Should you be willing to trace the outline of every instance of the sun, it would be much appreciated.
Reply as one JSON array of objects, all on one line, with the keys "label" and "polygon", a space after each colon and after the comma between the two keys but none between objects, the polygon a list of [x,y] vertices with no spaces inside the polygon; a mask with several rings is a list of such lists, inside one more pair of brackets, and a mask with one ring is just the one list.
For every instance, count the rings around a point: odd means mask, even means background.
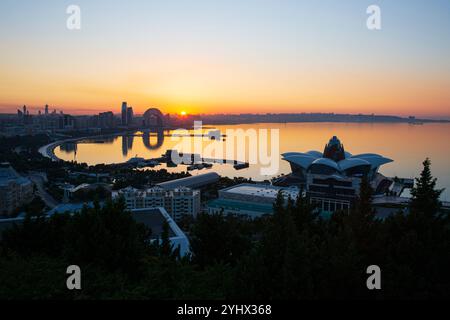
[{"label": "sun", "polygon": [[182,111],[179,113],[183,116],[186,116],[187,114],[187,112],[186,111]]}]

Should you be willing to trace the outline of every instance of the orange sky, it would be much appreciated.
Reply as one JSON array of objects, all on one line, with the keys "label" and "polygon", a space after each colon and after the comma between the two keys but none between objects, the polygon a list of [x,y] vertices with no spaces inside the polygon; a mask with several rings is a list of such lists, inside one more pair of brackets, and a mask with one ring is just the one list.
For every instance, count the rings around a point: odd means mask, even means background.
[{"label": "orange sky", "polygon": [[82,30],[70,32],[65,26],[65,6],[50,1],[22,3],[0,3],[0,75],[0,112],[13,112],[24,104],[32,108],[42,108],[46,104],[69,113],[91,113],[108,110],[119,112],[122,101],[127,101],[138,115],[150,107],[157,107],[165,113],[219,113],[320,112],[410,115],[426,117],[450,117],[450,41],[449,12],[443,3],[410,5],[407,1],[383,4],[386,23],[381,31],[367,31],[365,7],[355,0],[325,5],[318,2],[289,1],[283,2],[233,1],[200,1],[187,5],[182,0],[173,5],[163,2],[133,1],[121,4],[100,0],[95,2],[79,0],[83,15]]},{"label": "orange sky", "polygon": [[436,69],[423,74],[420,70],[409,70],[405,68],[390,71],[387,66],[359,66],[331,64],[321,68],[317,68],[317,63],[309,65],[280,63],[264,66],[258,61],[249,61],[245,64],[229,59],[218,61],[207,55],[196,58],[165,57],[153,58],[151,62],[143,55],[125,63],[116,63],[123,60],[116,56],[99,60],[78,59],[65,64],[63,59],[50,53],[41,56],[39,60],[31,61],[19,55],[13,58],[17,63],[2,66],[0,105],[3,112],[14,112],[15,108],[25,104],[31,107],[41,107],[46,104],[68,112],[89,113],[107,110],[119,112],[122,100],[135,108],[135,113],[141,113],[151,106],[158,107],[166,113],[178,113],[183,110],[189,113],[234,113],[303,112],[367,113],[430,116],[450,116],[450,76]]},{"label": "orange sky", "polygon": [[[177,113],[183,110],[189,113],[226,113],[305,112],[367,113],[436,116],[448,116],[450,103],[450,83],[438,75],[434,78],[419,79],[405,75],[393,75],[385,80],[383,74],[366,75],[355,72],[322,74],[318,72],[295,76],[273,72],[249,72],[245,70],[233,68],[208,68],[170,73],[170,76],[158,75],[151,76],[119,74],[107,71],[105,66],[104,74],[100,69],[95,74],[76,77],[65,77],[36,71],[36,77],[11,71],[8,81],[0,80],[5,91],[1,96],[2,111],[10,111],[25,104],[31,107],[41,107],[47,103],[52,107],[76,113],[88,113],[106,110],[119,111],[121,102],[126,101],[135,108],[135,113],[141,113],[151,106],[158,107],[166,113]],[[216,78],[210,73],[217,73]]]}]

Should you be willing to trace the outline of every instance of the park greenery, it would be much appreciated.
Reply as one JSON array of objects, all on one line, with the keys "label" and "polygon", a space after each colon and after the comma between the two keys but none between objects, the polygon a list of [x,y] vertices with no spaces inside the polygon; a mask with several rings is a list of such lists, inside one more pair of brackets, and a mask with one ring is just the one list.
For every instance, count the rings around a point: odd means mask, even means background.
[{"label": "park greenery", "polygon": [[[274,205],[274,214],[255,220],[232,216],[202,214],[190,227],[191,256],[180,257],[177,250],[171,246],[166,225],[159,241],[149,241],[149,231],[143,225],[136,223],[122,201],[108,202],[103,206],[97,204],[76,214],[60,214],[47,218],[30,214],[22,225],[3,232],[0,248],[0,299],[272,299],[405,299],[448,298],[450,291],[450,217],[441,210],[439,198],[442,191],[436,189],[436,180],[431,175],[430,162],[426,159],[421,175],[416,181],[408,213],[400,212],[383,220],[377,219],[371,203],[372,191],[368,183],[363,179],[360,196],[350,212],[336,212],[328,219],[323,219],[305,196],[290,200],[286,203],[280,194]],[[66,289],[66,267],[73,264],[79,265],[82,271],[82,290],[71,290]],[[366,285],[367,275],[366,270],[369,265],[379,265],[382,273],[382,290],[368,290]]]}]

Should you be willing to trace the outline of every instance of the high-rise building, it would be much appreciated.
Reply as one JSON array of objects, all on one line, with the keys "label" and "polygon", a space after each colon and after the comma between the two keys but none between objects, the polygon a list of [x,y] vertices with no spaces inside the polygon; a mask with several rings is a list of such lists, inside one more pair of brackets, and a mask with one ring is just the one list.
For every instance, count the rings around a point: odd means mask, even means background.
[{"label": "high-rise building", "polygon": [[127,102],[123,102],[122,104],[121,115],[121,122],[122,126],[126,126],[127,124]]},{"label": "high-rise building", "polygon": [[130,126],[132,125],[133,121],[134,114],[133,113],[133,109],[132,107],[128,107],[127,110],[127,125]]},{"label": "high-rise building", "polygon": [[49,111],[49,107],[47,103],[45,106],[45,115],[48,115]]},{"label": "high-rise building", "polygon": [[110,111],[108,112],[99,113],[98,120],[98,126],[101,128],[113,128],[114,126],[114,116],[113,112]]}]

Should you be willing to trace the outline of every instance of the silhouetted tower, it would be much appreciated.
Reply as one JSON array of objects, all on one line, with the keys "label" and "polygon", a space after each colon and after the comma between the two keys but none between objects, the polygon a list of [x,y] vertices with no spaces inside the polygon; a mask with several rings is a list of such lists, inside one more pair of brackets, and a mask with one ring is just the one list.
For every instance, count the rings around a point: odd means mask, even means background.
[{"label": "silhouetted tower", "polygon": [[132,107],[128,107],[127,110],[127,121],[126,121],[128,126],[132,125],[133,121],[133,116],[134,116],[133,112],[133,108]]},{"label": "silhouetted tower", "polygon": [[340,161],[345,159],[345,152],[343,144],[340,141],[336,136],[333,136],[329,141],[327,145],[325,146],[323,154],[323,157],[331,159],[336,162]]},{"label": "silhouetted tower", "polygon": [[127,102],[123,102],[122,104],[121,115],[121,124],[124,126],[128,125],[127,124]]}]

